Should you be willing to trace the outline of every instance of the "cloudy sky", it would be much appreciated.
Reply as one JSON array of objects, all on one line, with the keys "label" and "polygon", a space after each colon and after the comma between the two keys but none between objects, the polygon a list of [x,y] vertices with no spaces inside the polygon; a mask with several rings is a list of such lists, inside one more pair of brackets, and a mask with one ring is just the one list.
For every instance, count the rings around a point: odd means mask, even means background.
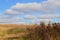
[{"label": "cloudy sky", "polygon": [[0,24],[5,23],[15,23],[13,24],[18,23],[26,24],[33,23],[39,23],[40,21],[49,22],[47,21],[56,22],[60,22],[60,0],[0,0]]}]

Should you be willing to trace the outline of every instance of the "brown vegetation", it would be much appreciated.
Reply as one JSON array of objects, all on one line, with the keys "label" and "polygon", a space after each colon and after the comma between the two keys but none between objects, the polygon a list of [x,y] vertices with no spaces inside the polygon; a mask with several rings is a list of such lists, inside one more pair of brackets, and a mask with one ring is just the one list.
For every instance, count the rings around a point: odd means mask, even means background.
[{"label": "brown vegetation", "polygon": [[60,40],[60,23],[51,23],[53,24],[48,23],[48,25],[47,25],[42,22],[41,21],[40,25],[39,25],[34,28],[27,28],[28,33],[27,36],[28,39],[26,40]]},{"label": "brown vegetation", "polygon": [[60,23],[50,23],[50,22],[47,24],[46,24],[43,22],[41,22],[40,25],[34,24],[30,25],[16,24],[0,24],[0,40],[60,40]]}]

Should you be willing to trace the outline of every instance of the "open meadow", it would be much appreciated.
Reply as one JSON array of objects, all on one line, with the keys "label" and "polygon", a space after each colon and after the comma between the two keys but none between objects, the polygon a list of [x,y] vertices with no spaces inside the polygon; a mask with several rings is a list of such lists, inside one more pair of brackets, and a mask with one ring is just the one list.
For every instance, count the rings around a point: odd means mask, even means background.
[{"label": "open meadow", "polygon": [[16,24],[0,24],[0,40],[60,40],[60,23],[51,23],[50,25],[50,22],[47,26],[46,24],[42,22],[42,23],[39,24],[41,25],[34,24],[30,25]]}]

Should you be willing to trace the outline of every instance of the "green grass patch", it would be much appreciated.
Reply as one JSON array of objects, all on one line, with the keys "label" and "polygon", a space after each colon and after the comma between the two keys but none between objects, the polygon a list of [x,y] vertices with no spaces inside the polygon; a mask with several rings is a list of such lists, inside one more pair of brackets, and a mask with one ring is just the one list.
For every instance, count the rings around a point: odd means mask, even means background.
[{"label": "green grass patch", "polygon": [[23,28],[14,28],[7,30],[7,34],[12,34],[23,33],[25,32],[25,29]]}]

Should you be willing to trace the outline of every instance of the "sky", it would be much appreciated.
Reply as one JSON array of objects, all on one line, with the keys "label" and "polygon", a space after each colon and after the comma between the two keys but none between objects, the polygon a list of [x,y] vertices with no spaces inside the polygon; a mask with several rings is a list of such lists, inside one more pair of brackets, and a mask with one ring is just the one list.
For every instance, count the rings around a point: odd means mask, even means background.
[{"label": "sky", "polygon": [[32,24],[40,23],[40,21],[49,22],[49,21],[54,22],[60,22],[60,0],[0,0],[0,24],[7,24],[5,23],[10,24],[21,24],[19,23],[24,24],[31,24],[34,23]]}]

